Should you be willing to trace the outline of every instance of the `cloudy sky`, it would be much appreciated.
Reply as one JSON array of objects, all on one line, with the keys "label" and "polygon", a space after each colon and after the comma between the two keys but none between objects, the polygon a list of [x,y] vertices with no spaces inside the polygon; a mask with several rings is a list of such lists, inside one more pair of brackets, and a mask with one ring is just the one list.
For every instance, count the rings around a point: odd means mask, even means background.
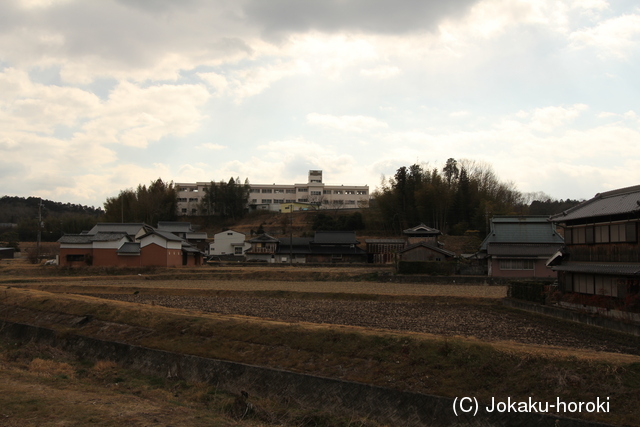
[{"label": "cloudy sky", "polygon": [[449,157],[488,162],[502,181],[512,181],[521,192],[542,191],[556,198],[589,198],[602,191],[640,183],[640,6],[632,0],[102,0],[7,0],[0,2],[0,171],[4,194],[41,197],[58,201],[101,206],[108,196],[160,177],[167,182],[224,181],[233,175],[257,184],[306,182],[308,169],[323,169],[325,183],[379,186],[382,175],[391,176],[399,166],[422,163],[441,168]]}]

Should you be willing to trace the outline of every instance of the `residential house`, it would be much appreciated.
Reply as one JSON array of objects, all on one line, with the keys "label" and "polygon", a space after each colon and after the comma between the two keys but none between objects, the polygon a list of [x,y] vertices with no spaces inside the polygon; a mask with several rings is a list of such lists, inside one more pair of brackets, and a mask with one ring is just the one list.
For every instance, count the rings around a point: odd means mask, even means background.
[{"label": "residential house", "polygon": [[202,253],[188,242],[172,233],[155,229],[145,224],[127,224],[99,223],[91,230],[82,234],[67,234],[61,237],[58,241],[60,245],[60,266],[80,266],[84,265],[103,266],[125,266],[129,267],[152,266],[172,267],[179,266],[193,266],[202,264]]},{"label": "residential house", "polygon": [[431,241],[421,241],[407,246],[399,251],[400,260],[404,261],[415,262],[447,261],[453,259],[456,255],[454,252],[448,251],[438,246]]},{"label": "residential house", "polygon": [[356,238],[355,231],[316,231],[313,238],[286,238],[280,239],[264,234],[258,236],[250,240],[251,247],[246,253],[247,261],[257,261],[277,263],[307,263],[366,262],[367,257],[366,252],[358,246],[360,242]]},{"label": "residential house", "polygon": [[180,237],[199,249],[201,251],[205,252],[208,248],[207,237],[208,239],[207,232],[199,232],[194,230],[190,222],[164,221],[159,221],[157,229],[160,230],[172,233]]},{"label": "residential house", "polygon": [[368,239],[365,240],[367,256],[367,261],[370,263],[383,264],[387,264],[395,262],[398,253],[405,248],[407,242],[403,239]]},{"label": "residential house", "polygon": [[435,246],[441,245],[436,238],[442,234],[439,230],[427,226],[423,223],[418,225],[418,226],[404,230],[403,231],[403,235],[406,237],[408,245],[411,245],[417,243],[429,243]]},{"label": "residential house", "polygon": [[564,228],[565,248],[550,261],[551,268],[558,273],[559,291],[618,298],[630,296],[638,296],[640,289],[640,226],[640,186],[634,186],[597,194],[593,198],[563,212],[551,216],[550,220]]},{"label": "residential house", "polygon": [[244,256],[245,252],[253,246],[249,242],[245,242],[245,234],[231,230],[227,230],[222,232],[221,232],[214,235],[214,241],[209,244],[209,249],[208,251],[209,255],[233,255],[239,257]]},{"label": "residential house", "polygon": [[557,232],[554,225],[544,216],[494,216],[491,220],[489,235],[485,238],[481,245],[479,256],[487,260],[488,268],[488,275],[494,277],[533,278],[555,278],[557,274],[546,265],[548,259],[562,247],[564,243],[563,239]]}]

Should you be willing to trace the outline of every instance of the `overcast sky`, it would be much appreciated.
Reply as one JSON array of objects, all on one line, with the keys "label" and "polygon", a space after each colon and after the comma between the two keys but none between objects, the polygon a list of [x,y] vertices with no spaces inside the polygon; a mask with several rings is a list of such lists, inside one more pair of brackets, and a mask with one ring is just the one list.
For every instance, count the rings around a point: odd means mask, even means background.
[{"label": "overcast sky", "polygon": [[441,168],[449,157],[488,162],[502,181],[512,181],[521,192],[542,191],[556,198],[590,198],[599,192],[640,183],[640,8],[634,0],[321,0],[7,0],[0,2],[0,170],[3,194],[41,197],[58,201],[101,206],[107,197],[160,177],[167,182],[226,181],[232,176],[258,184],[306,182],[308,169],[323,169],[325,183],[379,186],[382,175],[392,176],[397,168],[415,163]]}]

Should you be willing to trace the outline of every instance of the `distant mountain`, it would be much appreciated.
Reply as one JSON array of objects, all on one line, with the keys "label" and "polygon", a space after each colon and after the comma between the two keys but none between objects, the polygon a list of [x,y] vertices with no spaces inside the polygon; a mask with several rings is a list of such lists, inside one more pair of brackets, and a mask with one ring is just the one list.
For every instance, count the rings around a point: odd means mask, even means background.
[{"label": "distant mountain", "polygon": [[[38,216],[38,205],[41,199],[36,197],[27,197],[29,198],[10,196],[3,196],[0,200],[0,223],[17,223],[22,220],[31,219],[36,219]],[[103,209],[76,204],[56,202],[42,198],[42,214],[43,218],[50,216],[58,216],[68,214],[78,214],[98,217],[104,213]]]}]

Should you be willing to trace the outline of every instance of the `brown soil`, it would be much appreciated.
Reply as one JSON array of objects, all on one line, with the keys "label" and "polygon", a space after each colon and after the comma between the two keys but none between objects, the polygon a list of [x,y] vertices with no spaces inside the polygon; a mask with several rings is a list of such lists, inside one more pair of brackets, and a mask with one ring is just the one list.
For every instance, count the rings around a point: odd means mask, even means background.
[{"label": "brown soil", "polygon": [[[426,333],[444,336],[460,336],[478,339],[485,342],[510,341],[518,343],[627,354],[640,355],[640,338],[617,333],[507,308],[495,303],[479,300],[461,303],[457,300],[448,298],[421,298],[417,301],[413,300],[369,301],[356,300],[275,298],[236,296],[154,295],[152,290],[146,290],[144,294],[129,295],[117,294],[99,294],[95,295],[103,298],[229,315],[241,315],[293,323],[302,322],[363,327],[395,331]],[[477,289],[486,287],[467,287],[472,295]],[[430,286],[432,292],[447,286]]]}]

